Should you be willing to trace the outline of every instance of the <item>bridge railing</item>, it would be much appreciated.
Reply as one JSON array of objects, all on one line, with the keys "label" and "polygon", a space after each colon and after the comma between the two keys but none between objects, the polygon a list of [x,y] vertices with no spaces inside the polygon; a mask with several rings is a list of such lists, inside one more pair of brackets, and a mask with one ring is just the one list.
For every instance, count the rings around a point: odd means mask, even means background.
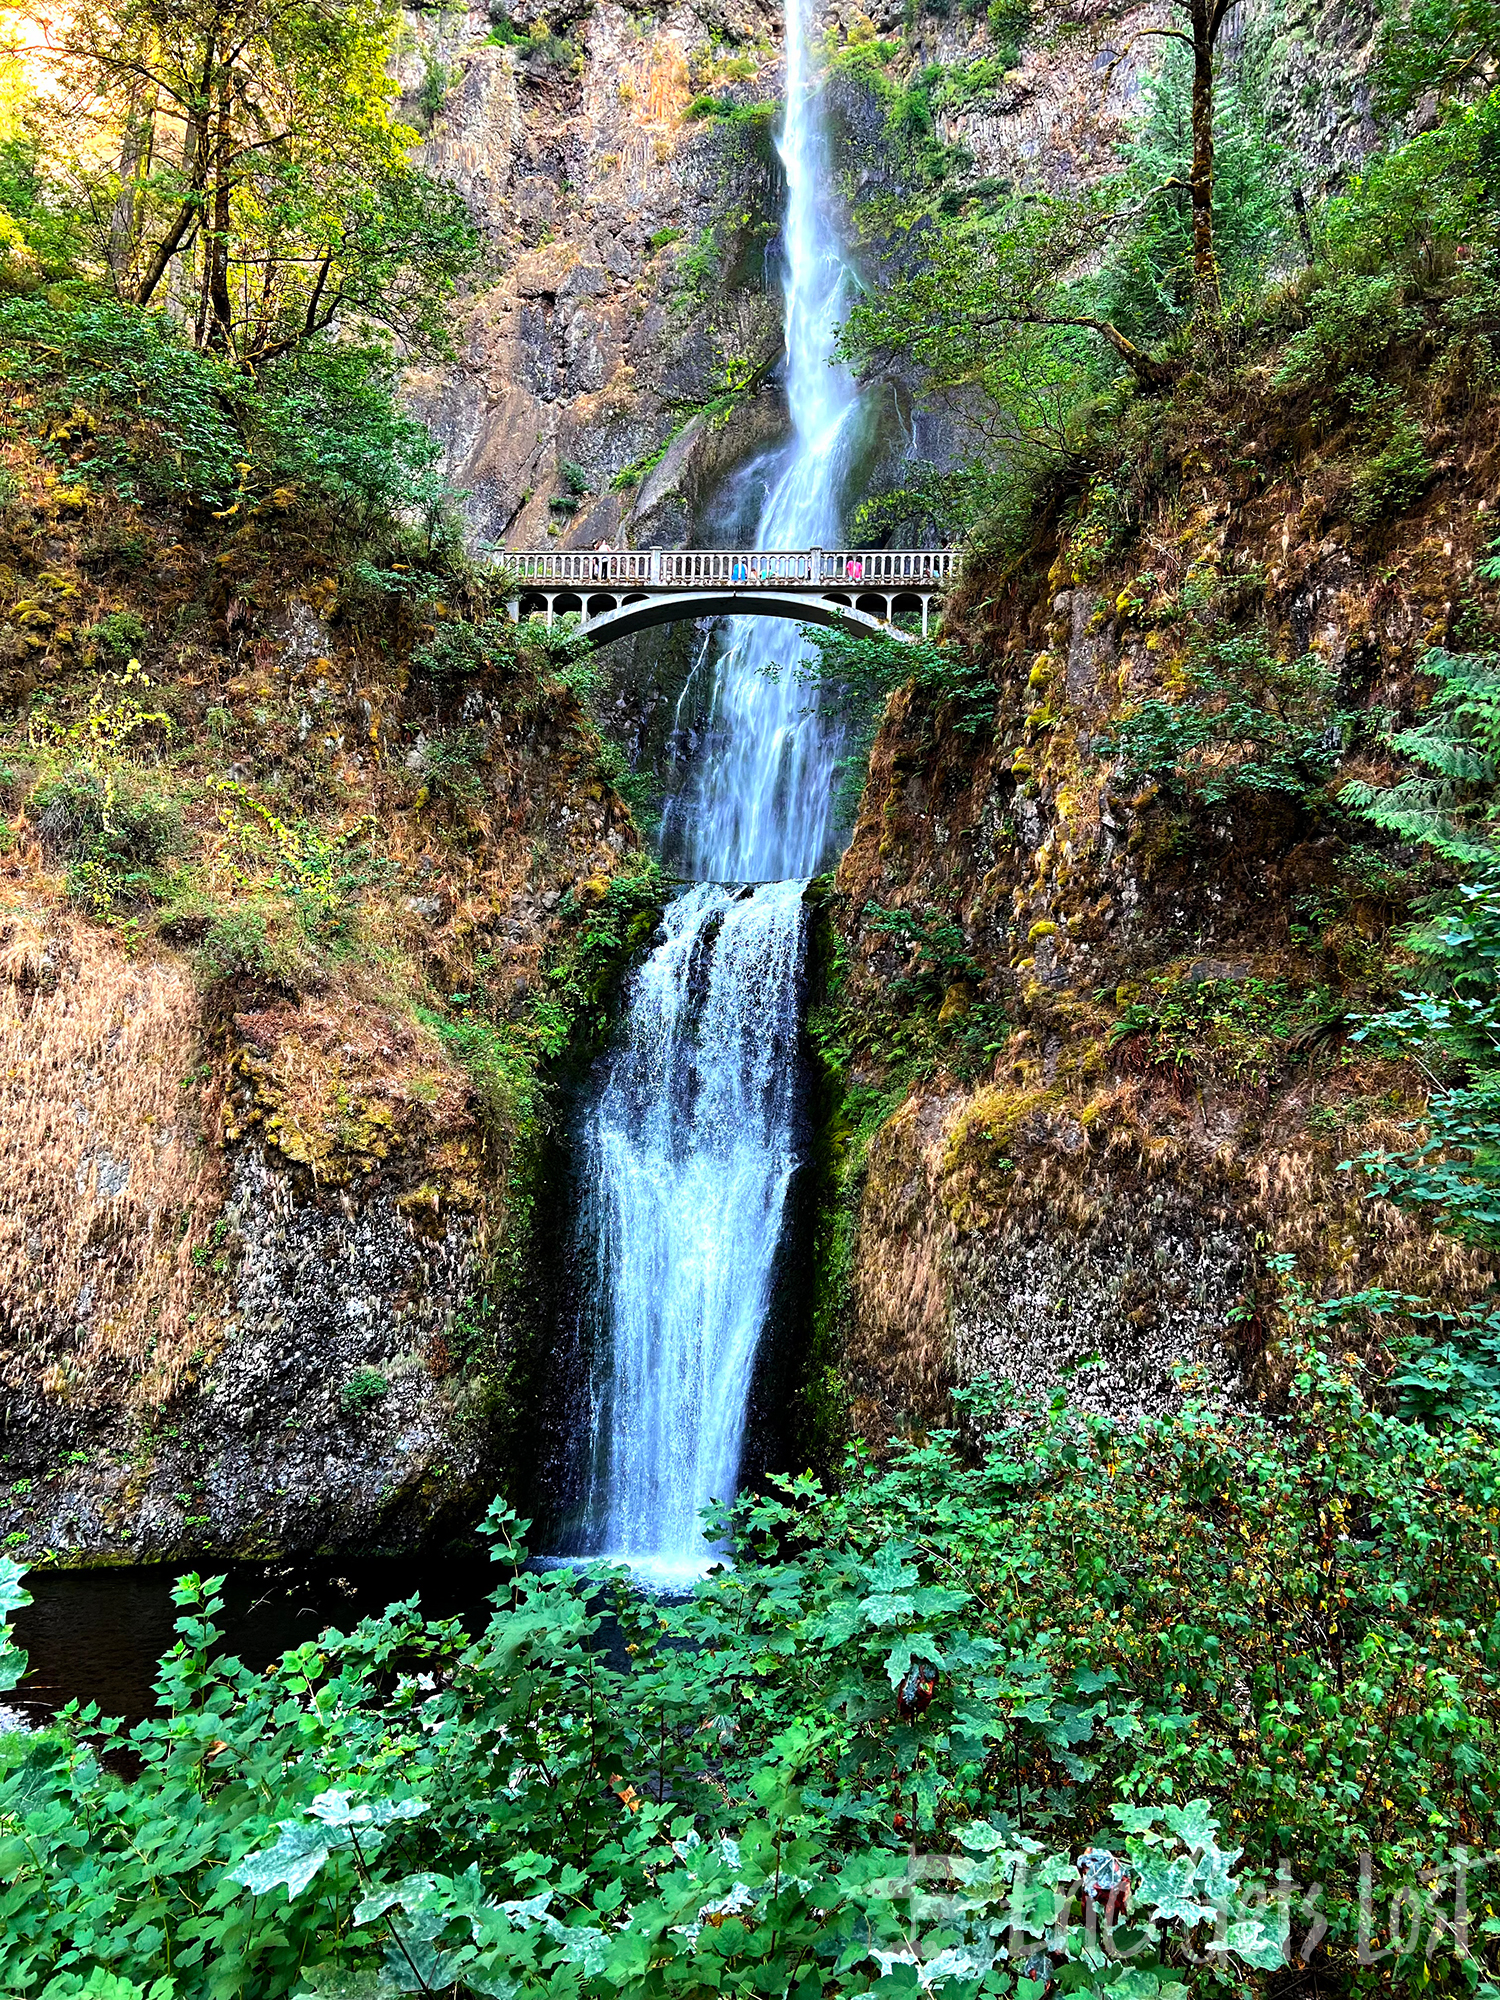
[{"label": "bridge railing", "polygon": [[705,586],[822,588],[835,587],[936,590],[954,580],[962,563],[956,550],[832,550],[655,549],[644,551],[503,551],[503,558],[523,583],[557,586],[596,584],[657,589],[700,589]]}]

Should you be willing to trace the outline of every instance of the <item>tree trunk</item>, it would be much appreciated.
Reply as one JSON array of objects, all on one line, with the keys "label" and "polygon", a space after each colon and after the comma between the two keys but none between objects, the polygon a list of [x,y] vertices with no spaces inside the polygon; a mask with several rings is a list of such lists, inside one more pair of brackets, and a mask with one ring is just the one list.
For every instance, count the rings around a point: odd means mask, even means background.
[{"label": "tree trunk", "polygon": [[228,279],[231,180],[230,169],[232,138],[232,78],[227,74],[222,78],[215,150],[215,176],[211,233],[206,244],[207,268],[207,294],[212,313],[206,332],[206,344],[212,351],[227,352],[231,348],[233,311]]},{"label": "tree trunk", "polygon": [[130,278],[138,249],[141,183],[150,171],[155,125],[155,87],[141,92],[131,103],[122,143],[120,163],[120,185],[111,218],[108,260],[117,295],[123,297],[130,292]]},{"label": "tree trunk", "polygon": [[1219,291],[1214,242],[1213,207],[1214,183],[1214,46],[1224,10],[1212,0],[1189,0],[1192,33],[1193,73],[1191,106],[1193,151],[1190,181],[1193,230],[1194,279],[1199,298],[1218,302]]},{"label": "tree trunk", "polygon": [[210,164],[212,83],[216,64],[217,42],[211,34],[206,48],[200,87],[189,118],[184,143],[184,165],[189,191],[170,227],[153,254],[134,295],[136,305],[146,306],[193,225],[202,217],[202,191],[206,186]]}]

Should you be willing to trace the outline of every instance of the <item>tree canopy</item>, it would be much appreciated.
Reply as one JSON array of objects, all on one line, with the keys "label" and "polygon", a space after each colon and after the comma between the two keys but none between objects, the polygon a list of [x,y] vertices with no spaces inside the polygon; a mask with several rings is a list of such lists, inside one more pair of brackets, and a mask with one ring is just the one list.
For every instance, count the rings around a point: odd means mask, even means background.
[{"label": "tree canopy", "polygon": [[49,176],[76,217],[86,263],[125,303],[169,309],[190,328],[194,345],[255,369],[344,320],[383,330],[408,350],[442,349],[447,303],[478,257],[478,236],[456,191],[421,172],[409,158],[419,135],[391,115],[396,89],[387,72],[395,10],[312,0],[89,0],[43,31],[53,96],[33,109],[32,171]]}]

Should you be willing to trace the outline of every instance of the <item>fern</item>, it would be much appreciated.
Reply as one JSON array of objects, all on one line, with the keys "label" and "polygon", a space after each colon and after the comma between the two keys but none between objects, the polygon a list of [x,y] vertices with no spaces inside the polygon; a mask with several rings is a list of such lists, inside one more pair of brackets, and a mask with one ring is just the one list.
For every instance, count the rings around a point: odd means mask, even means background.
[{"label": "fern", "polygon": [[1491,867],[1497,860],[1495,785],[1500,777],[1500,653],[1455,654],[1435,647],[1421,661],[1421,671],[1437,680],[1438,687],[1423,721],[1388,738],[1390,748],[1420,768],[1384,791],[1356,781],[1342,788],[1340,801],[1386,831],[1427,846],[1459,868]]}]

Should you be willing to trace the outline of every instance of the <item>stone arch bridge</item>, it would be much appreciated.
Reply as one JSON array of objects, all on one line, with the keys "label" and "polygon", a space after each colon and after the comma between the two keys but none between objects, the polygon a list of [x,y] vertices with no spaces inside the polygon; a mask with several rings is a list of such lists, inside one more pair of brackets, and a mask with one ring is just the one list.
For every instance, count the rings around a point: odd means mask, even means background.
[{"label": "stone arch bridge", "polygon": [[921,634],[927,635],[935,602],[958,575],[961,558],[956,550],[814,550],[799,550],[494,551],[514,577],[517,588],[508,603],[512,620],[542,615],[550,629],[556,617],[575,612],[588,636],[600,644],[658,624],[723,615],[775,616],[861,635],[886,630],[903,639],[913,636],[892,622],[901,617],[919,618]]}]

